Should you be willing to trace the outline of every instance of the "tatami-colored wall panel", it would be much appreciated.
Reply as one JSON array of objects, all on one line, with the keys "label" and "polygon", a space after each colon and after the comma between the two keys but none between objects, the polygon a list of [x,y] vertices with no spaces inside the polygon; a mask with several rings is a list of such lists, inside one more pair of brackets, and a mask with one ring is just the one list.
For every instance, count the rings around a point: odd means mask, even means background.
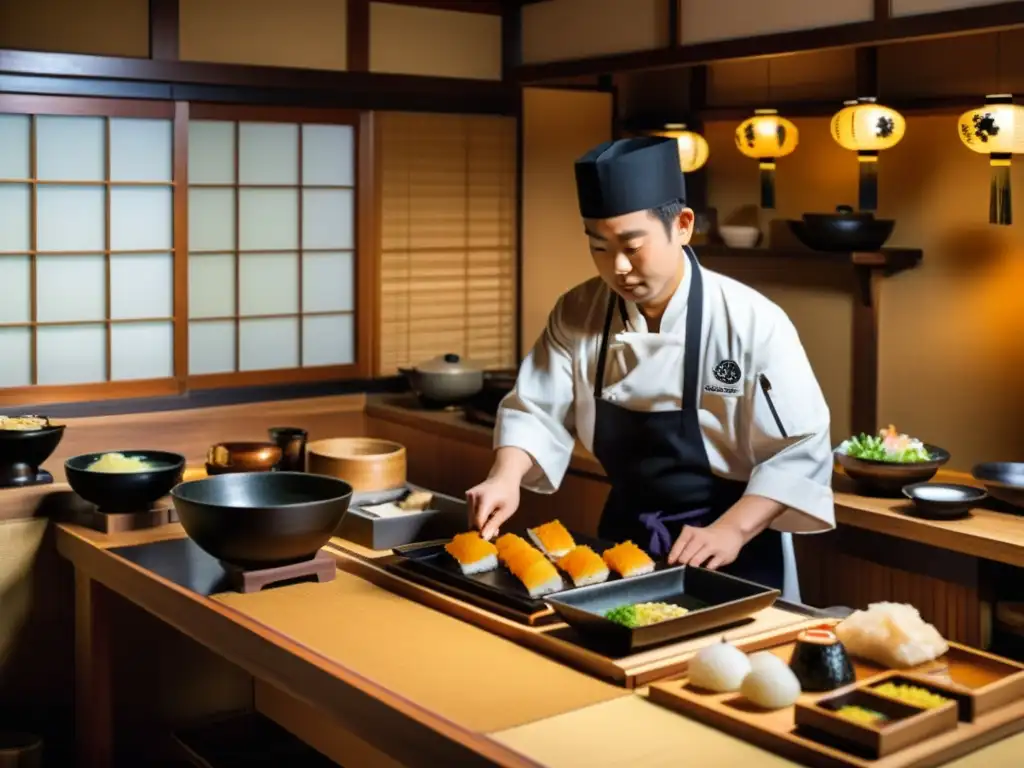
[{"label": "tatami-colored wall panel", "polygon": [[577,203],[574,172],[574,161],[592,147],[612,137],[612,99],[609,93],[527,88],[524,93],[523,138],[522,282],[523,286],[521,327],[524,349],[529,349],[543,330],[550,312],[561,294],[596,274],[583,231]]},{"label": "tatami-colored wall panel", "polygon": [[370,4],[370,70],[374,72],[494,80],[501,80],[501,17],[495,14],[467,13],[376,2]]},{"label": "tatami-colored wall panel", "polygon": [[1013,29],[998,33],[974,34],[941,39],[920,40],[896,45],[880,46],[878,50],[879,77],[884,85],[883,96],[890,98],[960,97],[975,94],[981,104],[988,93],[1020,93],[1024,88],[1024,29]]},{"label": "tatami-colored wall panel", "polygon": [[335,70],[347,69],[346,23],[347,19],[347,0],[214,0],[180,0],[180,55],[183,60]]},{"label": "tatami-colored wall panel", "polygon": [[821,101],[835,99],[837,104],[856,95],[855,53],[853,49],[830,49],[771,59],[750,59],[713,63],[709,68],[708,101],[711,105],[757,104],[767,107],[782,103],[809,100]]},{"label": "tatami-colored wall panel", "polygon": [[687,44],[746,37],[872,20],[873,16],[873,0],[775,0],[771,2],[754,2],[743,0],[681,0],[680,13],[681,43]]},{"label": "tatami-colored wall panel", "polygon": [[904,16],[938,12],[981,6],[998,4],[999,0],[890,0],[891,6],[891,14],[895,16]]},{"label": "tatami-colored wall panel", "polygon": [[121,56],[144,57],[149,56],[148,0],[0,0],[0,48]]},{"label": "tatami-colored wall panel", "polygon": [[581,58],[662,47],[668,43],[668,9],[664,0],[548,0],[544,2],[525,5],[522,10],[522,50],[524,63],[532,63]]}]

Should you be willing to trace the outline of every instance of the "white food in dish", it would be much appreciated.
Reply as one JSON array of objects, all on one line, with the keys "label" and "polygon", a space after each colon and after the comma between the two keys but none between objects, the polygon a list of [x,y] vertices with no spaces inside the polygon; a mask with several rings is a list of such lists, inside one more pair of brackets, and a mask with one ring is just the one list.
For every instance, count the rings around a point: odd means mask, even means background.
[{"label": "white food in dish", "polygon": [[464,575],[472,575],[486,572],[494,570],[498,567],[498,561],[496,555],[489,555],[474,562],[466,564],[460,562],[459,565]]},{"label": "white food in dish", "polygon": [[765,709],[774,710],[792,706],[798,699],[801,693],[801,688],[798,678],[787,665],[778,665],[762,662],[758,668],[752,670],[743,680],[740,690],[741,694],[754,704]]},{"label": "white food in dish", "polygon": [[748,656],[731,644],[723,641],[708,646],[699,651],[690,662],[688,674],[690,683],[700,688],[721,693],[738,691],[745,677],[751,672],[751,663]]},{"label": "white food in dish", "polygon": [[913,497],[926,501],[961,501],[972,497],[965,490],[961,489],[938,485],[933,486],[924,486],[914,489],[912,493]]},{"label": "white food in dish", "polygon": [[768,651],[759,651],[748,656],[752,671],[765,668],[782,667],[789,667],[780,657]]},{"label": "white food in dish", "polygon": [[836,626],[836,635],[851,655],[858,656],[890,668],[909,668],[934,660],[947,652],[949,645],[934,626],[924,621],[913,605],[887,602],[869,604],[867,610],[856,611]]}]

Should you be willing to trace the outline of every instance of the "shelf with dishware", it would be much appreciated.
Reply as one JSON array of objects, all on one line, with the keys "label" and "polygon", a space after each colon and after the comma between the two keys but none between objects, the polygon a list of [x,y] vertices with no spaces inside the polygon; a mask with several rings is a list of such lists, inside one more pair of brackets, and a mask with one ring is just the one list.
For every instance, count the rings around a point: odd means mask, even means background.
[{"label": "shelf with dishware", "polygon": [[858,252],[816,251],[808,248],[790,247],[781,248],[767,247],[736,248],[719,243],[694,246],[699,258],[714,260],[721,258],[732,258],[765,260],[807,261],[816,263],[846,265],[880,271],[888,276],[914,268],[922,262],[923,251],[919,249],[903,248],[885,248],[871,252]]}]

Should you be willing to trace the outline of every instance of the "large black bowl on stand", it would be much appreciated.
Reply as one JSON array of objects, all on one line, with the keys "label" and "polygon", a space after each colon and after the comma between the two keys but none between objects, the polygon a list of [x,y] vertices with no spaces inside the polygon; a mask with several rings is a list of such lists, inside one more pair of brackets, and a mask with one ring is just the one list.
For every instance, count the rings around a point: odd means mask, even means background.
[{"label": "large black bowl on stand", "polygon": [[172,490],[171,496],[180,521],[189,537],[208,554],[226,563],[245,569],[263,569],[287,565],[312,559],[333,534],[347,511],[354,489],[345,481],[326,476],[295,472],[259,472],[220,475],[180,484]]},{"label": "large black bowl on stand", "polygon": [[166,495],[181,481],[186,461],[184,456],[175,453],[147,450],[118,451],[127,458],[137,458],[147,462],[150,468],[137,472],[105,472],[88,469],[91,465],[109,452],[91,453],[69,458],[65,463],[65,473],[72,490],[85,500],[96,505],[101,512],[110,513],[143,512],[148,511],[153,503]]},{"label": "large black bowl on stand", "polygon": [[929,461],[911,462],[896,462],[855,458],[837,449],[833,454],[846,473],[853,481],[866,490],[883,495],[900,496],[904,486],[926,482],[936,475],[940,467],[948,462],[951,457],[947,450],[926,443],[924,447],[931,457]]},{"label": "large black bowl on stand", "polygon": [[984,484],[990,496],[1015,507],[1024,508],[1024,462],[989,462],[976,465],[972,471],[973,477]]},{"label": "large black bowl on stand", "polygon": [[65,427],[51,425],[32,430],[0,430],[0,488],[34,484],[40,471],[40,467],[52,454],[62,440]]},{"label": "large black bowl on stand", "polygon": [[801,221],[793,220],[788,221],[790,229],[800,242],[814,250],[830,252],[877,252],[891,236],[895,221],[877,219],[869,212],[853,212],[849,206],[838,206],[836,214],[810,213],[803,214]]}]

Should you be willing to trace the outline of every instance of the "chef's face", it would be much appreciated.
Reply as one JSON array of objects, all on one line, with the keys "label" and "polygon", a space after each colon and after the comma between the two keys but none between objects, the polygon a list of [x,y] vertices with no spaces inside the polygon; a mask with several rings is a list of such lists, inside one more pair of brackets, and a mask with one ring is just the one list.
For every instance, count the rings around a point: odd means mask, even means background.
[{"label": "chef's face", "polygon": [[683,267],[682,247],[689,242],[695,218],[691,209],[683,208],[677,214],[673,211],[664,222],[651,212],[641,211],[607,219],[584,219],[584,225],[594,262],[602,278],[614,291],[625,299],[643,305],[649,304],[656,305],[668,301],[681,279]]}]

